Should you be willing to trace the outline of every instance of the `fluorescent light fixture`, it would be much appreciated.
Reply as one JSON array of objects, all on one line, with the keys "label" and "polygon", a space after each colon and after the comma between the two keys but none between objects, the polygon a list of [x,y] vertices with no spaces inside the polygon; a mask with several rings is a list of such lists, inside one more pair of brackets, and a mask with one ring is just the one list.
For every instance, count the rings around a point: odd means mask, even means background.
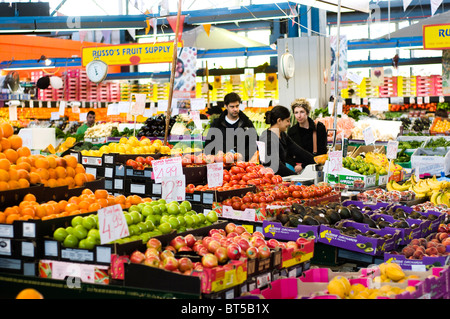
[{"label": "fluorescent light fixture", "polygon": [[[370,11],[369,4],[369,0],[318,0],[316,1],[331,4],[337,7],[338,7],[340,1],[341,5],[341,8],[344,9],[344,8],[362,12],[369,13]],[[345,12],[342,9],[341,12]]]},{"label": "fluorescent light fixture", "polygon": [[[273,20],[283,18],[283,19],[288,18],[294,18],[297,16],[288,14],[284,16],[260,17],[259,19],[258,17],[254,18],[241,19],[229,20],[212,21],[211,24],[217,24],[236,23],[241,23],[257,21],[266,20]],[[191,24],[194,25],[201,25],[205,24],[205,22],[201,22],[197,23],[195,22]]]},{"label": "fluorescent light fixture", "polygon": [[[332,12],[336,12],[337,14],[338,8],[336,5],[323,2],[319,1],[315,1],[312,5],[310,0],[299,0],[295,1],[290,1],[297,3],[301,5],[310,6],[327,11]],[[349,12],[353,12],[354,10],[342,7],[341,10],[342,13]]]}]

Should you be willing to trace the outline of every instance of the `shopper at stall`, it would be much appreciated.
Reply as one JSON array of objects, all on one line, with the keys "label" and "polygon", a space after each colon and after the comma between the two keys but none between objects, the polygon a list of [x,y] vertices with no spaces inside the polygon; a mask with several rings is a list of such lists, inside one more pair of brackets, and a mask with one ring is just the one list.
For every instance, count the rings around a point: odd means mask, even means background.
[{"label": "shopper at stall", "polygon": [[308,100],[304,98],[295,99],[291,104],[291,108],[297,122],[297,123],[288,129],[287,133],[292,140],[300,146],[315,156],[325,154],[327,153],[327,131],[325,126],[322,122],[315,123],[309,116],[311,110],[311,106]]},{"label": "shopper at stall", "polygon": [[[286,132],[290,126],[290,119],[291,115],[289,109],[281,105],[277,105],[271,110],[265,113],[266,124],[270,124],[270,128],[264,131],[261,135],[259,140],[264,143],[266,151],[264,158],[264,165],[272,168],[275,174],[286,176],[302,173],[301,172],[307,165],[315,163],[313,155],[294,142],[286,133]],[[293,162],[295,166],[292,165]]]},{"label": "shopper at stall", "polygon": [[205,154],[216,154],[220,151],[225,153],[230,152],[238,153],[242,155],[244,161],[248,161],[256,151],[256,142],[258,138],[255,127],[250,119],[240,110],[241,100],[240,96],[232,91],[224,97],[224,102],[225,110],[211,123],[205,143]]},{"label": "shopper at stall", "polygon": [[94,126],[96,117],[96,113],[93,111],[91,110],[87,113],[86,122],[80,126],[77,130],[76,134],[84,134],[88,128]]}]

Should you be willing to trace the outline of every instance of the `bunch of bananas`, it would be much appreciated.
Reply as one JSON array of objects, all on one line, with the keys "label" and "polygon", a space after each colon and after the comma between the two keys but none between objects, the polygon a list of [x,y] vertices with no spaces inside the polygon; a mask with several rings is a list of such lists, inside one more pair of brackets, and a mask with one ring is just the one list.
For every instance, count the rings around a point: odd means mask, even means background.
[{"label": "bunch of bananas", "polygon": [[387,183],[386,188],[389,191],[395,190],[398,191],[402,191],[411,190],[416,194],[416,198],[429,198],[432,203],[436,205],[445,204],[450,207],[450,182],[444,181],[438,181],[434,175],[432,178],[424,179],[419,179],[413,174],[410,179],[406,181],[401,185],[395,181],[391,180]]},{"label": "bunch of bananas", "polygon": [[[370,163],[380,166],[384,168],[385,168],[387,172],[389,169],[389,159],[388,159],[386,154],[371,152],[367,152],[365,156],[365,160]],[[393,174],[394,175],[400,175],[403,169],[403,167],[399,165],[392,162],[390,166],[390,170]]]}]

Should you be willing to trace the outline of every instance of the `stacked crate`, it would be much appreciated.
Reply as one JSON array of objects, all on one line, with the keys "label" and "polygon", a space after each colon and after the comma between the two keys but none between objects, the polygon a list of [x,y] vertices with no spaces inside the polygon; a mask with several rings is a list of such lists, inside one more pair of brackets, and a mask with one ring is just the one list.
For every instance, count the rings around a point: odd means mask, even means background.
[{"label": "stacked crate", "polygon": [[432,84],[431,82],[431,78],[426,76],[417,76],[416,79],[416,88],[417,96],[430,96],[432,88],[431,89]]},{"label": "stacked crate", "polygon": [[384,84],[381,86],[379,86],[379,97],[396,97],[397,95],[397,77],[384,77]]}]

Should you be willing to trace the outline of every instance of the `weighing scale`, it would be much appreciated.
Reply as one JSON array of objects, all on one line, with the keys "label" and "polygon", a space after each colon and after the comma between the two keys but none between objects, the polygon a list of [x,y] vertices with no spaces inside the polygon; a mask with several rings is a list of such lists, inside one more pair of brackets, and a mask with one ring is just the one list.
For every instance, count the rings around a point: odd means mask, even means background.
[{"label": "weighing scale", "polygon": [[310,164],[305,167],[300,174],[296,175],[292,175],[284,177],[283,178],[284,181],[300,182],[305,185],[308,185],[317,184],[323,181],[324,179],[323,169],[323,165],[319,164]]}]

